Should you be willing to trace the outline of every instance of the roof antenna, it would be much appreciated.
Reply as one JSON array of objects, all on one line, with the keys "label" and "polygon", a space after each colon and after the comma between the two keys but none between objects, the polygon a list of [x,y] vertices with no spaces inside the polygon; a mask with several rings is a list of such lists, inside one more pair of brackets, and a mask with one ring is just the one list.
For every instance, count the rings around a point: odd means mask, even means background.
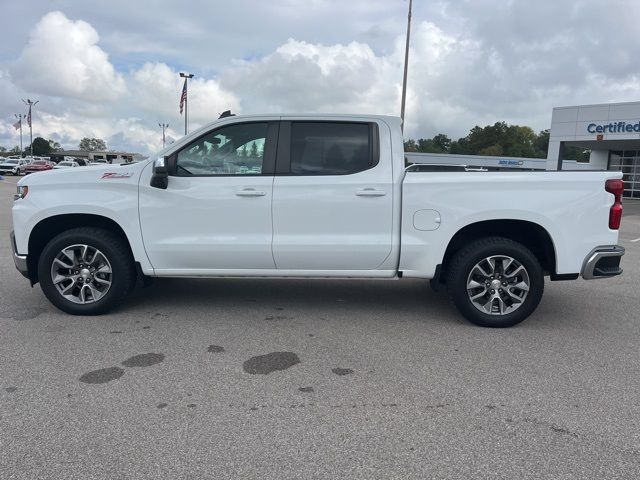
[{"label": "roof antenna", "polygon": [[221,115],[220,113],[219,119],[221,119],[229,117],[235,116],[235,114],[233,114],[232,115],[231,110],[226,110],[228,111],[224,111]]}]

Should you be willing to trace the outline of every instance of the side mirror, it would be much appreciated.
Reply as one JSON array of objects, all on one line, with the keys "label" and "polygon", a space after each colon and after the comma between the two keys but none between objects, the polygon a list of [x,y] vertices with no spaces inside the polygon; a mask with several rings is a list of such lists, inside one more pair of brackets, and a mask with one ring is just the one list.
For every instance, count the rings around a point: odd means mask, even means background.
[{"label": "side mirror", "polygon": [[153,167],[153,176],[152,174],[150,185],[155,188],[163,189],[167,189],[169,177],[168,172],[167,162],[165,157],[160,157],[155,160]]}]

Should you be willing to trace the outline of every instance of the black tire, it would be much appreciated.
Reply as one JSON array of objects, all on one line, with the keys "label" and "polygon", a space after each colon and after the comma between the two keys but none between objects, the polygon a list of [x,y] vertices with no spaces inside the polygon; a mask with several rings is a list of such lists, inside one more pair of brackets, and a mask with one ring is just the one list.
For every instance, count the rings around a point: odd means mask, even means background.
[{"label": "black tire", "polygon": [[[42,291],[50,302],[60,310],[73,315],[98,315],[106,313],[114,309],[124,300],[135,284],[136,278],[135,264],[128,246],[123,239],[109,231],[92,227],[83,227],[69,230],[62,233],[53,238],[43,249],[38,262],[38,276]],[[112,269],[111,286],[104,296],[95,302],[86,304],[77,304],[63,297],[53,283],[51,276],[51,269],[53,261],[62,249],[74,244],[86,244],[99,250],[108,260]]]},{"label": "black tire", "polygon": [[432,291],[437,294],[442,294],[445,290],[445,285],[438,279],[429,279],[429,285]]},{"label": "black tire", "polygon": [[[541,300],[544,289],[544,275],[539,261],[527,247],[510,239],[499,237],[486,237],[473,242],[456,253],[448,269],[447,282],[447,288],[450,298],[462,315],[474,324],[485,327],[500,328],[511,327],[521,322],[534,312]],[[494,314],[484,313],[475,307],[467,291],[467,282],[472,270],[476,264],[491,256],[509,256],[518,262],[525,268],[529,278],[529,291],[520,306],[510,313]]]}]

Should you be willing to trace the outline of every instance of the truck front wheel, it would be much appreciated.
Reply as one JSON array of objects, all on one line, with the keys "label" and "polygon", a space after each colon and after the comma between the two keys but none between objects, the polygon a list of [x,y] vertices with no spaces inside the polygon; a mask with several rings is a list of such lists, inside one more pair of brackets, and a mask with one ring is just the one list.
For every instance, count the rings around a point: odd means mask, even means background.
[{"label": "truck front wheel", "polygon": [[122,302],[135,282],[136,274],[133,258],[125,241],[111,232],[99,228],[88,227],[71,229],[56,236],[43,249],[38,262],[38,275],[42,290],[51,303],[64,312],[75,315],[98,315],[110,311]]},{"label": "truck front wheel", "polygon": [[463,248],[454,256],[448,270],[447,285],[449,296],[460,312],[472,323],[486,327],[510,327],[523,321],[535,310],[541,299],[544,288],[544,277],[540,263],[530,250],[523,245],[510,239],[499,237],[488,237],[476,241]]}]

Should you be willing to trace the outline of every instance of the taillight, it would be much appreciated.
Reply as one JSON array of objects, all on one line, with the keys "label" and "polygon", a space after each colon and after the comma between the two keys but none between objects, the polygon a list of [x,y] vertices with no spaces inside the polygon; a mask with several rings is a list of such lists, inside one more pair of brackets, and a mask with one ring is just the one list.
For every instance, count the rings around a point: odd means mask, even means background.
[{"label": "taillight", "polygon": [[614,203],[610,209],[609,222],[609,228],[613,230],[619,230],[623,213],[622,198],[624,188],[624,182],[620,179],[612,179],[606,181],[605,186],[606,191],[614,195]]}]

